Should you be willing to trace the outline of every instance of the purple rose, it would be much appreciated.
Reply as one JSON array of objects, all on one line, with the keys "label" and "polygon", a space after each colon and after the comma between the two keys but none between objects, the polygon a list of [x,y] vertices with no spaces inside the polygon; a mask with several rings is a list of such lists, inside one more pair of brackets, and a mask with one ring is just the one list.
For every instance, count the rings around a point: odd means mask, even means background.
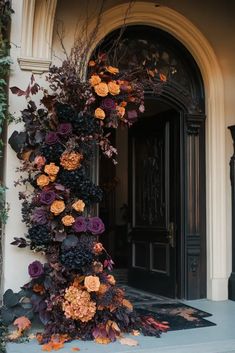
[{"label": "purple rose", "polygon": [[106,98],[102,100],[101,107],[103,109],[106,111],[110,111],[115,109],[116,108],[115,101],[113,99],[109,98]]},{"label": "purple rose", "polygon": [[52,131],[50,133],[49,131],[46,135],[45,140],[46,144],[51,145],[52,145],[57,143],[59,138],[58,137],[57,133]]},{"label": "purple rose", "polygon": [[136,111],[137,110],[130,110],[130,112],[129,110],[127,114],[128,116],[128,121],[131,121],[129,122],[134,123],[137,119],[138,115]]},{"label": "purple rose", "polygon": [[81,216],[76,218],[74,224],[73,223],[73,228],[75,232],[86,232],[87,228],[87,223],[85,217],[84,217]]},{"label": "purple rose", "polygon": [[44,269],[42,263],[38,261],[35,261],[31,263],[28,267],[28,272],[31,278],[37,278],[41,276],[44,272]]},{"label": "purple rose", "polygon": [[40,194],[40,202],[43,204],[47,205],[51,205],[54,200],[55,200],[56,196],[55,192],[53,191],[42,191]]},{"label": "purple rose", "polygon": [[60,124],[57,131],[59,135],[64,136],[68,136],[72,131],[72,125],[69,123],[63,123],[61,124]]},{"label": "purple rose", "polygon": [[91,217],[93,218],[89,218],[87,226],[87,230],[93,234],[93,235],[97,235],[103,233],[105,231],[105,227],[103,222],[102,221],[99,217]]},{"label": "purple rose", "polygon": [[31,216],[31,221],[34,223],[38,223],[36,224],[42,225],[46,224],[48,221],[48,212],[43,208],[36,208],[33,212]]}]

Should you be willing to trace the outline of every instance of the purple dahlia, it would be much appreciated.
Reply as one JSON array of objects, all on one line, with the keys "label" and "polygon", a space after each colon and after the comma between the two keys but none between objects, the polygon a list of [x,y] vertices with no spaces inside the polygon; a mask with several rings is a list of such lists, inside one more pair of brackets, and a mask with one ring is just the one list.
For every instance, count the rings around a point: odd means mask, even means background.
[{"label": "purple dahlia", "polygon": [[61,123],[59,126],[57,131],[59,135],[64,136],[68,136],[72,131],[72,125],[69,123]]},{"label": "purple dahlia", "polygon": [[47,133],[45,139],[46,144],[51,145],[56,144],[58,142],[59,138],[56,132],[51,131]]},{"label": "purple dahlia", "polygon": [[101,108],[105,110],[106,111],[108,111],[115,110],[116,106],[115,101],[113,99],[109,98],[106,98],[102,100],[101,104]]},{"label": "purple dahlia", "polygon": [[87,228],[87,223],[85,217],[84,217],[81,216],[76,218],[74,223],[73,226],[74,231],[79,233],[82,232],[86,232]]},{"label": "purple dahlia", "polygon": [[43,208],[35,208],[31,216],[31,221],[34,223],[41,225],[45,225],[48,221],[48,212]]},{"label": "purple dahlia", "polygon": [[102,221],[99,217],[93,217],[88,219],[87,230],[93,234],[93,235],[97,235],[103,233],[105,231],[105,227],[103,222]]},{"label": "purple dahlia", "polygon": [[38,261],[35,261],[31,263],[28,267],[28,272],[31,278],[37,278],[41,276],[44,272],[44,269],[42,263]]},{"label": "purple dahlia", "polygon": [[43,204],[47,205],[51,205],[54,200],[55,200],[56,196],[55,192],[53,191],[42,191],[40,194],[40,202]]}]

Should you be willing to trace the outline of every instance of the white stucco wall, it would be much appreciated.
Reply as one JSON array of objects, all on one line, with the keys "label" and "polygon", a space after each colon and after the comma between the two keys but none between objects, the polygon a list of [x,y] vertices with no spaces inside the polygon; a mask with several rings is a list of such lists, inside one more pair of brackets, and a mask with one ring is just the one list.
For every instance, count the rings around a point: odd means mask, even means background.
[{"label": "white stucco wall", "polygon": [[[226,166],[226,183],[225,187],[226,195],[226,229],[223,235],[227,249],[226,264],[226,272],[228,277],[231,271],[231,197],[229,175],[229,159],[232,153],[232,143],[227,126],[235,123],[235,101],[233,97],[235,86],[235,42],[233,39],[233,33],[235,33],[235,23],[233,19],[235,8],[235,2],[227,0],[223,4],[217,0],[197,1],[179,0],[166,0],[157,2],[171,8],[185,16],[190,21],[199,29],[209,42],[214,50],[221,69],[224,80],[225,100],[225,117],[224,132],[226,139],[225,152]],[[17,177],[14,171],[19,162],[9,145],[6,152],[6,183],[9,189],[7,193],[7,198],[11,206],[9,221],[4,232],[6,233],[4,251],[4,289],[10,288],[17,289],[28,280],[27,269],[28,264],[36,257],[28,250],[17,249],[9,244],[14,236],[22,236],[25,231],[25,227],[21,222],[21,204],[17,196],[19,189],[14,187],[14,181]],[[85,16],[87,8],[92,20],[95,16],[100,0],[89,1],[83,2],[75,0],[59,0],[57,5],[56,16],[56,21],[59,20],[63,21],[65,31],[64,42],[68,51],[74,41],[75,29]],[[10,86],[15,86],[26,87],[30,77],[30,72],[20,70],[17,60],[21,55],[21,17],[23,5],[23,0],[13,0],[12,3],[15,13],[12,20],[11,42],[13,43],[11,55],[14,61],[10,79]],[[25,108],[25,102],[23,98],[19,98],[10,94],[10,99],[9,103],[11,112],[18,114],[19,110]],[[56,33],[54,29],[52,49],[54,63],[60,60],[55,56],[64,57]],[[105,0],[105,10],[115,5],[115,6],[126,1]],[[226,289],[216,296],[213,297],[216,299],[225,299],[226,293]],[[12,124],[9,128],[9,136],[15,128]],[[41,0],[37,3],[39,4],[45,0]],[[30,20],[24,17],[24,21]],[[221,202],[218,199],[213,202]],[[36,22],[35,26],[41,24]],[[105,27],[105,23],[101,24]]]}]

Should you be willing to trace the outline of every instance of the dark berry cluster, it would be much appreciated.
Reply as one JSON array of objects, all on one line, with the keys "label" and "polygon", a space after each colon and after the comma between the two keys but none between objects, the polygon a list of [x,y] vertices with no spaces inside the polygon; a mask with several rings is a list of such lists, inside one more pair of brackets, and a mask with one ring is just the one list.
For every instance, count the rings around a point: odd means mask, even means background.
[{"label": "dark berry cluster", "polygon": [[74,110],[71,106],[67,105],[68,104],[57,103],[55,106],[57,114],[58,121],[62,123],[65,122],[69,123],[68,122],[72,123],[76,115],[75,111]]},{"label": "dark berry cluster", "polygon": [[47,163],[53,162],[54,163],[59,164],[60,160],[60,158],[65,149],[61,144],[57,143],[58,144],[50,145],[43,145],[40,150],[40,154],[46,158]]},{"label": "dark berry cluster", "polygon": [[27,238],[29,238],[31,242],[31,246],[30,244],[31,249],[35,249],[42,250],[46,249],[48,245],[49,245],[51,241],[51,237],[47,226],[43,225],[34,225],[29,229]]},{"label": "dark berry cluster", "polygon": [[83,272],[83,268],[88,265],[93,261],[94,256],[92,252],[85,246],[78,245],[80,246],[72,247],[70,249],[66,249],[62,246],[60,258],[61,259],[61,263],[68,269],[77,270],[81,272]]},{"label": "dark berry cluster", "polygon": [[101,188],[93,183],[86,177],[86,173],[85,168],[81,167],[78,169],[73,171],[63,170],[59,173],[57,181],[70,190],[73,195],[81,199],[88,205],[98,202],[102,201],[102,192]]}]

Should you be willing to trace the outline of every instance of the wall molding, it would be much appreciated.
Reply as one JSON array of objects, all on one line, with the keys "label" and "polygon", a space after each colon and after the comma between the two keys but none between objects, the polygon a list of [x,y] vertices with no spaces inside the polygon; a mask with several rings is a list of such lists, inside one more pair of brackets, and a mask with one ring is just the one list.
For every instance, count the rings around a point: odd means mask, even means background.
[{"label": "wall molding", "polygon": [[31,71],[35,73],[42,73],[48,71],[51,61],[51,53],[52,41],[54,22],[57,0],[23,0],[22,19],[21,49],[20,59],[18,57],[18,62],[21,69]]}]

